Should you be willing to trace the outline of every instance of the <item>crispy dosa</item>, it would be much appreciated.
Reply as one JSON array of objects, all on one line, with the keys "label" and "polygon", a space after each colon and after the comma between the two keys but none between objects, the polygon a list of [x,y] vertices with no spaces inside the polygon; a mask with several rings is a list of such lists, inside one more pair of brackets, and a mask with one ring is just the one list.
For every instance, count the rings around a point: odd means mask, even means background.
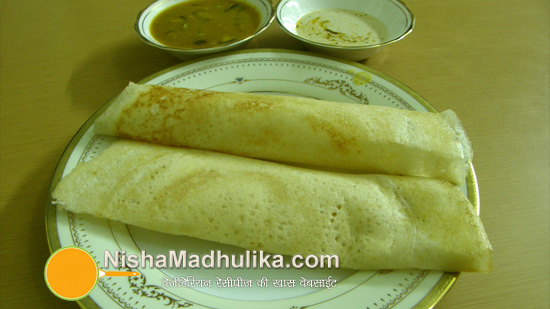
[{"label": "crispy dosa", "polygon": [[94,127],[97,134],[133,139],[168,145],[210,150],[248,157],[350,170],[366,173],[377,173],[428,177],[442,179],[461,185],[465,180],[469,162],[472,158],[472,149],[460,122],[451,110],[439,114],[413,111],[385,107],[333,102],[305,98],[245,93],[233,93],[136,84],[131,83],[95,122]]},{"label": "crispy dosa", "polygon": [[58,207],[76,213],[84,213],[166,233],[189,236],[250,249],[288,255],[335,254],[339,256],[340,267],[365,270],[386,269],[427,269],[457,272],[489,272],[491,268],[491,247],[481,222],[472,205],[457,187],[445,181],[420,177],[348,174],[307,169],[271,162],[208,151],[165,146],[135,141],[119,140],[91,161],[79,164],[59,182],[53,193],[53,198]]}]

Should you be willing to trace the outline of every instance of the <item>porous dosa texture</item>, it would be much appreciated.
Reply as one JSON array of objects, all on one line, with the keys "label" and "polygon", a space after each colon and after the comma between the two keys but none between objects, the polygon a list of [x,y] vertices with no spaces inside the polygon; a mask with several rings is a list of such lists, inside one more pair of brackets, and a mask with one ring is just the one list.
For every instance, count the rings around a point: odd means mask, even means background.
[{"label": "porous dosa texture", "polygon": [[307,169],[254,159],[207,151],[165,146],[135,141],[120,140],[112,145],[98,157],[80,164],[61,180],[52,195],[57,206],[75,213],[84,213],[170,234],[185,235],[249,249],[287,255],[330,254],[339,256],[341,267],[355,269],[428,269],[450,271],[489,272],[491,267],[491,247],[481,222],[472,205],[456,187],[445,181],[419,177],[346,174]]},{"label": "porous dosa texture", "polygon": [[232,93],[138,84],[131,83],[114,101],[110,107],[95,122],[95,132],[99,134],[146,141],[167,145],[210,150],[248,157],[351,170],[367,173],[419,176],[442,179],[461,185],[465,180],[472,151],[467,137],[456,115],[451,110],[441,114],[412,111],[386,107],[334,102],[305,98],[245,93]]}]

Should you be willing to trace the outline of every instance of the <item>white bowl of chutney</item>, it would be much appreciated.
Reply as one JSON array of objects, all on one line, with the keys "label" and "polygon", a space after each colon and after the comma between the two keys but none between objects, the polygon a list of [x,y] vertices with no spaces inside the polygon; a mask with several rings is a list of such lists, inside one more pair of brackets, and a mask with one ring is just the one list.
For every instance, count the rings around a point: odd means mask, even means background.
[{"label": "white bowl of chutney", "polygon": [[244,47],[255,37],[265,30],[274,19],[275,10],[270,0],[160,0],[152,3],[138,14],[134,27],[140,38],[147,44],[164,50],[178,58],[184,60],[208,54],[239,49]]},{"label": "white bowl of chutney", "polygon": [[358,61],[363,60],[375,54],[383,47],[396,42],[402,39],[412,32],[415,22],[415,18],[413,14],[404,3],[398,0],[340,0],[336,1],[328,0],[282,0],[277,7],[276,15],[277,21],[281,28],[292,37],[298,40],[309,50],[349,60]]}]

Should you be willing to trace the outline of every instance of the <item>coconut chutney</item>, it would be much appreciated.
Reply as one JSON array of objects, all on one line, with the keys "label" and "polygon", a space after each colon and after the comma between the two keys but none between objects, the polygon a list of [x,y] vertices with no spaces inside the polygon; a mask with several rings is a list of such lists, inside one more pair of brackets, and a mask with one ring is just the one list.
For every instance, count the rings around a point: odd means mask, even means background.
[{"label": "coconut chutney", "polygon": [[386,40],[388,31],[381,21],[367,14],[355,11],[342,9],[323,9],[325,10],[314,11],[304,15],[298,21],[296,27],[297,34],[302,37],[320,43],[332,45],[347,46],[360,46],[380,44]]}]

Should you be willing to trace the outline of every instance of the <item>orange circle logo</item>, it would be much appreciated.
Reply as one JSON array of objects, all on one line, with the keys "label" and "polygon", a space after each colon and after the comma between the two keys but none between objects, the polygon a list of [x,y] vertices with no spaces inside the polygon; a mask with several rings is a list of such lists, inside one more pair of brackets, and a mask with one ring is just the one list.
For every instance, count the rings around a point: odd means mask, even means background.
[{"label": "orange circle logo", "polygon": [[54,252],[47,261],[45,269],[45,280],[50,290],[57,296],[66,300],[78,300],[88,295],[94,288],[98,278],[98,267],[93,257],[86,251],[77,247],[65,247]]},{"label": "orange circle logo", "polygon": [[64,247],[54,252],[50,257],[46,263],[44,274],[46,283],[49,289],[58,297],[67,300],[78,300],[87,296],[94,288],[99,278],[106,276],[136,276],[141,274],[135,272],[113,271],[104,271],[98,268],[97,263],[91,254],[82,248],[76,247]]}]

